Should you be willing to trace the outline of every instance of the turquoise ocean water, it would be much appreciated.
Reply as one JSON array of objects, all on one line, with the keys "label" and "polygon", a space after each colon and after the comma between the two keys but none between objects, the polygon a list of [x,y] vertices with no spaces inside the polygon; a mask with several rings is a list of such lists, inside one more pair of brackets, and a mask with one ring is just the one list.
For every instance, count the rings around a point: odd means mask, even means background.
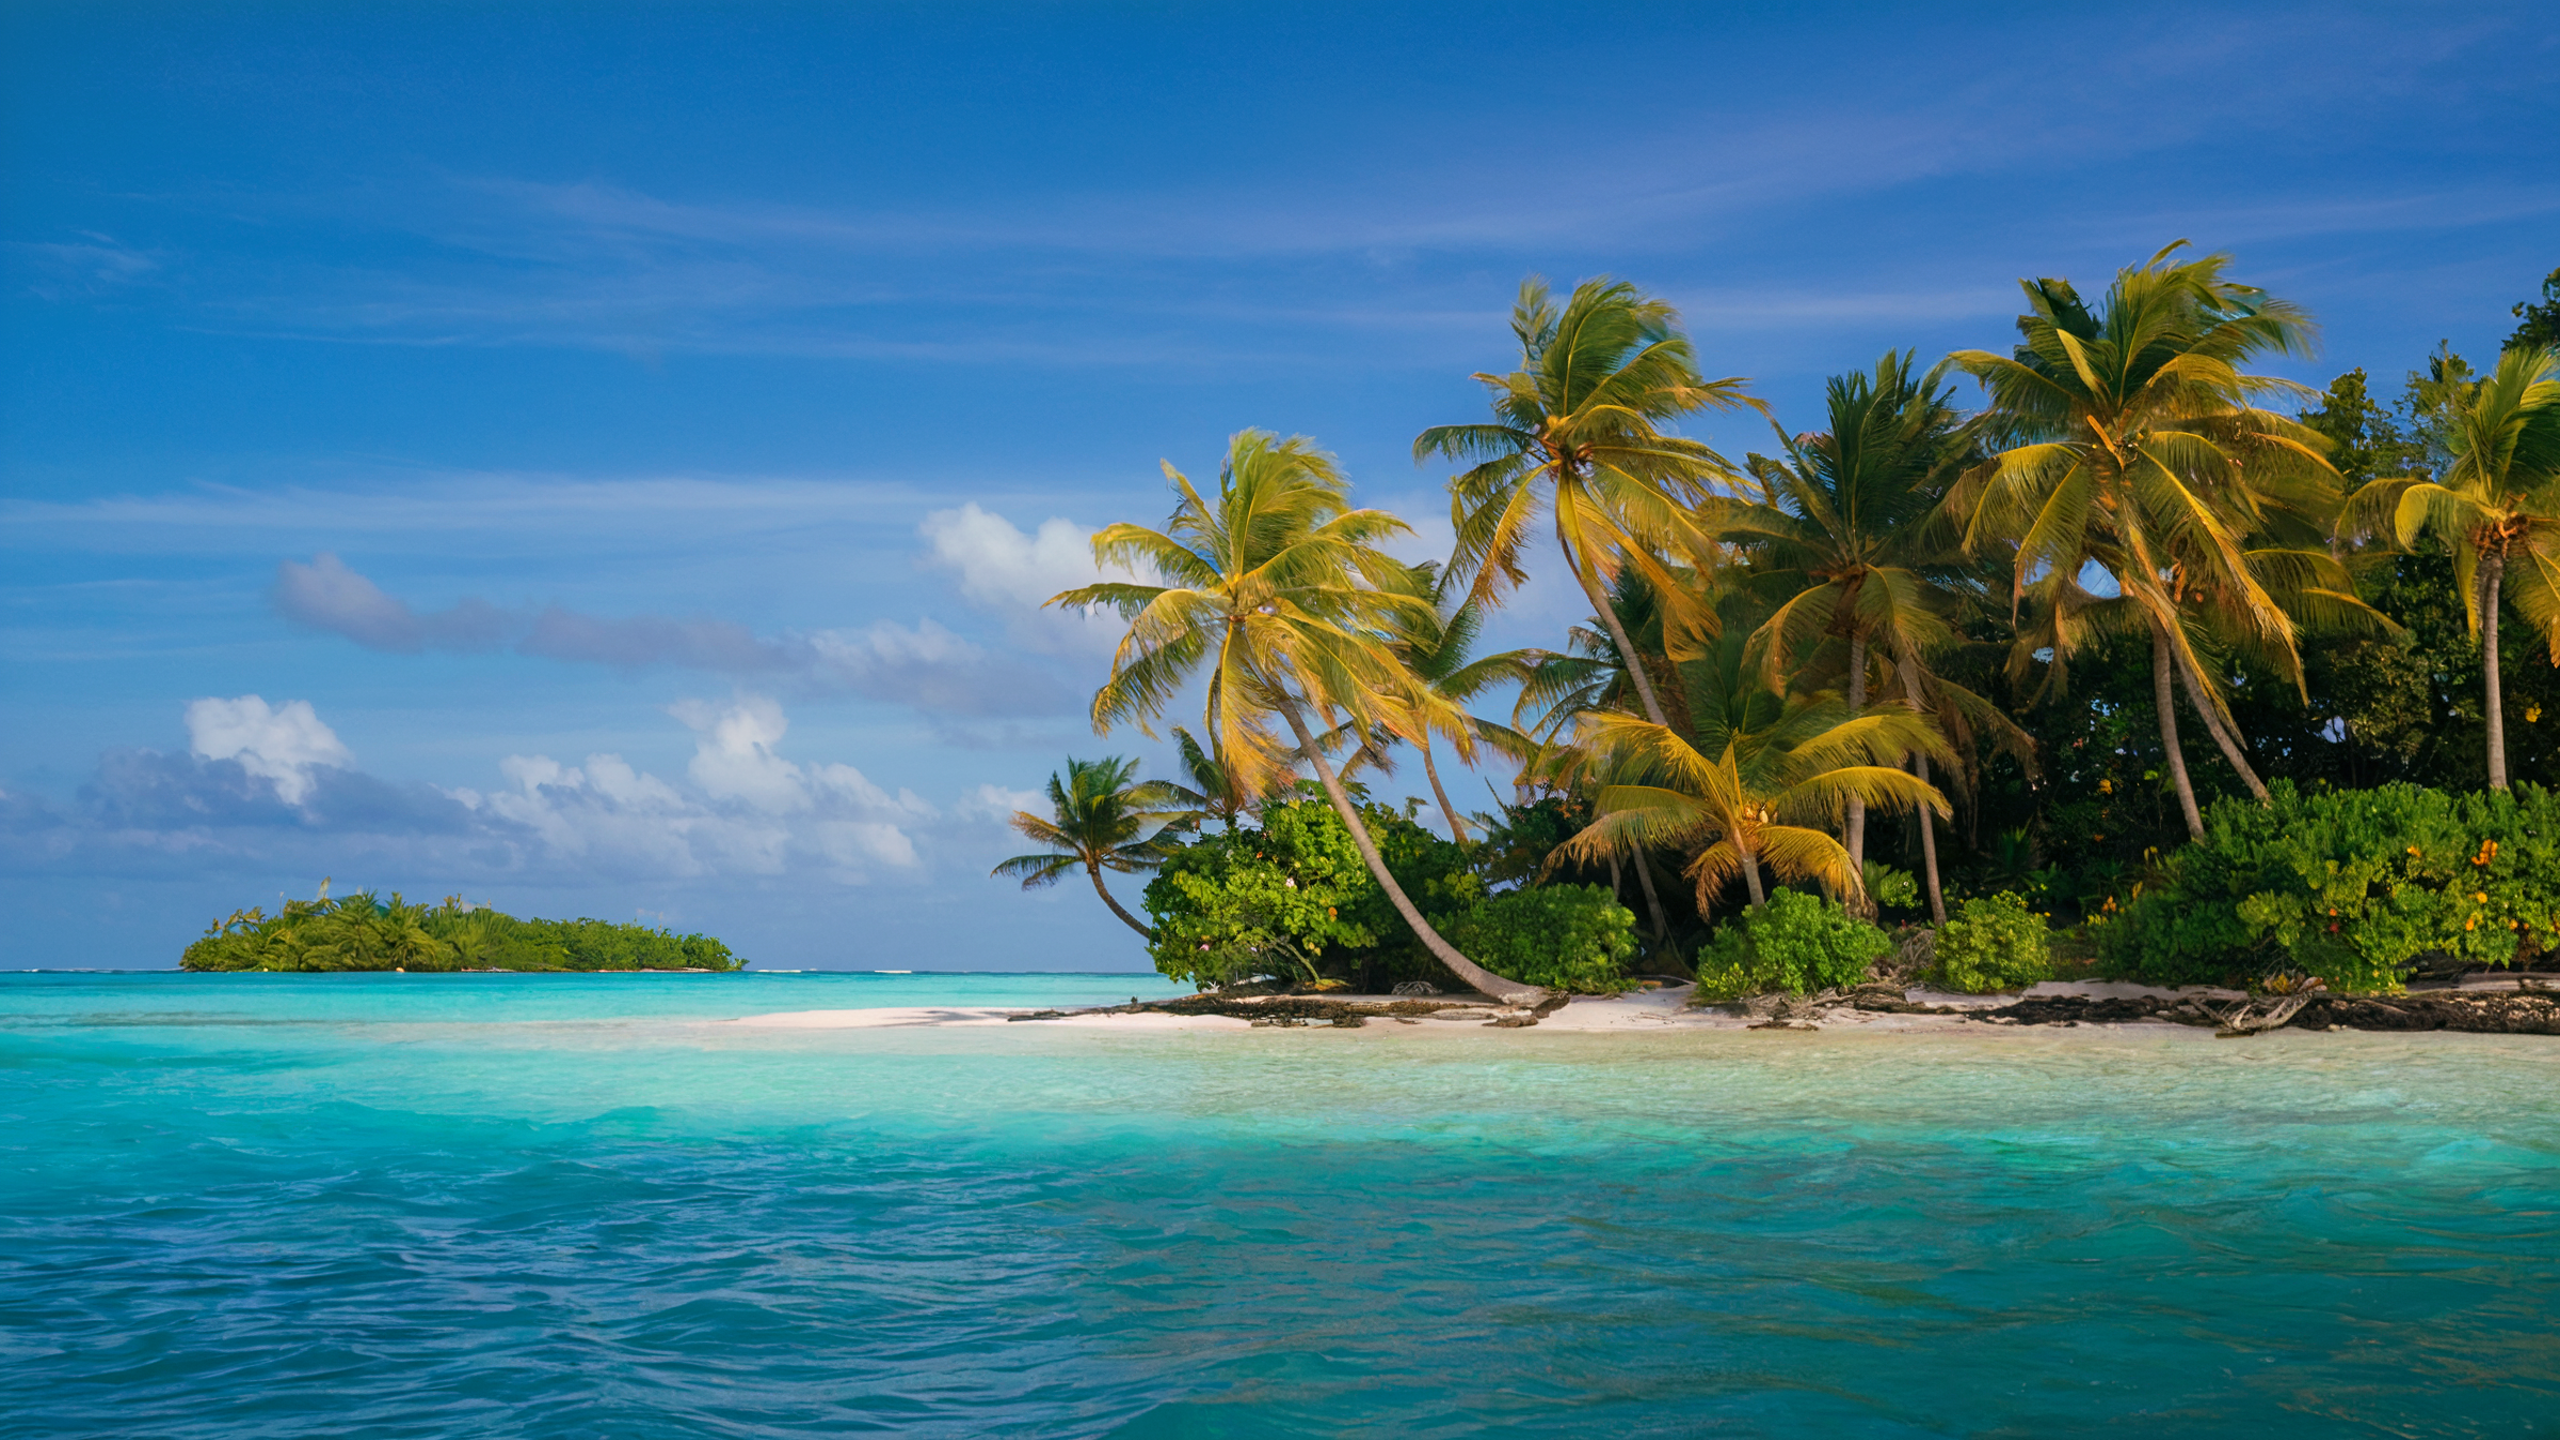
[{"label": "turquoise ocean water", "polygon": [[780,1032],[709,1023],[760,1012],[918,1004],[1078,1004],[1165,991],[1126,976],[237,976],[0,974],[0,1436],[782,1436],[2527,1435],[2560,1434],[2560,1042],[2530,1038],[2287,1034],[2229,1043],[2163,1030],[1926,1036],[1274,1030],[1116,1035],[1045,1027]]}]

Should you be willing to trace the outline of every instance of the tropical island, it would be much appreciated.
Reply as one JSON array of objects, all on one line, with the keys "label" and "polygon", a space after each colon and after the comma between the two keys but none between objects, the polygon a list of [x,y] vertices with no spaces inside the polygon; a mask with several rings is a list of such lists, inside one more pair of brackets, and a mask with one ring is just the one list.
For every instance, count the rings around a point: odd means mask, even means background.
[{"label": "tropical island", "polygon": [[395,891],[386,901],[365,890],[330,899],[325,880],[318,899],[286,901],[274,916],[252,907],[216,921],[182,953],[181,968],[190,971],[322,972],[326,971],[719,972],[742,970],[747,964],[713,937],[584,918],[573,920],[521,919],[450,896],[433,907],[407,902]]},{"label": "tropical island", "polygon": [[[1821,416],[1786,425],[1737,378],[1708,379],[1671,305],[1602,278],[1559,297],[1533,278],[1515,304],[1516,369],[1481,375],[1491,415],[1420,431],[1416,462],[1448,462],[1455,550],[1421,565],[1388,554],[1405,521],[1355,504],[1337,462],[1308,438],[1237,432],[1212,489],[1165,467],[1177,504],[1164,525],[1111,524],[1092,541],[1099,566],[1135,577],[1063,592],[1051,604],[1117,611],[1129,626],[1090,710],[1097,733],[1154,727],[1196,696],[1200,728],[1173,727],[1182,777],[1142,780],[1133,761],[1072,759],[1015,827],[1045,848],[996,867],[1028,889],[1082,873],[1164,973],[1211,991],[1472,991],[1518,1005],[1672,979],[1706,1002],[1856,993],[1884,982],[1988,995],[2058,978],[2226,988],[2291,1016],[2322,997],[2388,997],[2485,973],[2526,977],[2560,947],[2560,796],[2527,778],[2560,773],[2560,270],[2484,370],[2440,347],[2386,404],[2360,367],[2318,391],[2244,367],[2313,349],[2312,317],[2176,244],[2118,273],[2100,296],[2034,279],[2008,348],[1958,351],[1925,370],[1905,351],[1832,379]],[[1591,612],[1553,647],[1477,653],[1488,618],[1541,565],[1559,561]],[[1768,419],[1772,443],[1737,463],[1674,427],[1703,411],[1740,409]],[[1418,762],[1447,837],[1373,798],[1359,777]],[[1453,802],[1443,760],[1509,771],[1483,812]],[[1104,883],[1110,874],[1150,876],[1133,915]],[[1516,701],[1500,720],[1472,707],[1502,690]]]}]

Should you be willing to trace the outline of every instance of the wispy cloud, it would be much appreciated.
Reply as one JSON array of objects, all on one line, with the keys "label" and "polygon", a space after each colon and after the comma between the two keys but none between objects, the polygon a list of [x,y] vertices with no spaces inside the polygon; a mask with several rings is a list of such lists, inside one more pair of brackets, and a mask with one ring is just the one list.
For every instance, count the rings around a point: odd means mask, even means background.
[{"label": "wispy cloud", "polygon": [[512,612],[473,596],[441,611],[420,612],[324,551],[309,562],[281,561],[270,597],[279,614],[297,623],[385,652],[509,650],[527,656],[628,669],[664,666],[787,685],[807,694],[845,694],[911,706],[928,714],[979,717],[1053,714],[1069,707],[1067,691],[1050,676],[995,656],[927,618],[911,628],[882,620],[860,630],[829,630],[765,637],[731,621],[646,615],[599,617],[556,606]]}]

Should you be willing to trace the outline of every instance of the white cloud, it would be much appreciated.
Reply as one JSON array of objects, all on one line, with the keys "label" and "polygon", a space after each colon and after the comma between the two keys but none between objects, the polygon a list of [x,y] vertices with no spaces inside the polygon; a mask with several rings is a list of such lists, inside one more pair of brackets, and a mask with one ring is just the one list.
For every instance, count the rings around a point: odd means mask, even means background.
[{"label": "white cloud", "polygon": [[1014,812],[1027,810],[1038,813],[1047,807],[1047,797],[1040,792],[1014,789],[990,783],[983,783],[964,794],[953,810],[959,818],[992,820],[1001,824],[1009,822]]},{"label": "white cloud", "polygon": [[582,766],[568,766],[547,756],[510,756],[500,766],[515,789],[491,793],[451,792],[474,810],[529,831],[543,851],[587,864],[680,877],[714,874],[784,874],[802,860],[813,861],[842,883],[860,883],[878,869],[915,873],[924,863],[917,832],[939,820],[937,808],[907,789],[892,794],[849,764],[794,762],[777,752],[790,724],[780,705],[766,697],[747,696],[728,702],[683,701],[667,709],[696,733],[696,750],[687,768],[688,789],[637,770],[616,754],[590,755]]},{"label": "white cloud", "polygon": [[184,712],[192,753],[210,760],[235,760],[246,772],[272,782],[279,800],[299,806],[312,794],[315,767],[346,768],[352,764],[352,754],[306,699],[271,707],[258,695],[230,699],[204,698],[191,702]]},{"label": "white cloud", "polygon": [[1027,534],[1005,518],[973,503],[930,513],[918,528],[930,547],[930,562],[958,573],[962,595],[980,608],[1003,617],[1018,642],[1051,651],[1108,652],[1124,631],[1115,614],[1107,611],[1076,612],[1044,607],[1049,598],[1063,591],[1103,581],[1134,579],[1125,569],[1106,571],[1096,565],[1091,550],[1091,531],[1058,516],[1042,521],[1036,530]]}]

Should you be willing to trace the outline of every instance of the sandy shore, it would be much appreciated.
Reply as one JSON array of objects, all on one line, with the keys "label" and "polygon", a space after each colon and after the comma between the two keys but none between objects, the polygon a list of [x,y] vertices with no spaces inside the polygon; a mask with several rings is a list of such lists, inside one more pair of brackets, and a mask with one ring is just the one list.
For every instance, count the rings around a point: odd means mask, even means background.
[{"label": "sandy shore", "polygon": [[[1337,1026],[1318,1021],[1276,1021],[1291,1028],[1355,1029],[1363,1033],[1416,1035],[1509,1027],[1580,1033],[1738,1030],[1765,1026],[1766,1006],[1744,1014],[1732,1009],[1690,1007],[1693,987],[1682,985],[1609,997],[1577,997],[1539,1017],[1517,1008],[1444,999],[1415,1004],[1396,997],[1329,993],[1321,1002],[1426,1013],[1366,1014],[1358,1024]],[[894,1007],[780,1012],[718,1023],[750,1028],[800,1031],[934,1027],[998,1027],[1027,1023],[1043,1028],[1129,1033],[1202,1030],[1243,1030],[1276,1023],[1228,1015],[1172,1014],[1142,1006],[1062,1012],[992,1007]],[[2247,998],[2239,991],[2196,986],[2178,990],[2108,982],[2047,982],[2018,993],[1968,996],[1913,987],[1902,993],[1908,1003],[1964,1012],[1993,1010],[2026,999],[2157,1000],[2198,999],[2219,1004]],[[1905,1014],[1835,1005],[1814,1014],[1795,1008],[1794,1023],[1831,1030],[1878,1033],[1943,1031],[1960,1028],[1979,1033],[2012,1026],[1975,1024],[1964,1014]],[[2104,1032],[2140,1025],[2197,1034],[2194,1026],[2147,1018],[2036,1026],[2045,1034],[2072,1027]],[[2460,987],[2463,993],[2514,991],[2516,981],[2480,979]],[[1244,1004],[1302,1002],[1310,997],[1262,997]]]},{"label": "sandy shore", "polygon": [[[1040,1027],[1130,1032],[1256,1028],[1248,1019],[1214,1015],[1180,1015],[1121,1009],[1071,1012],[1061,1015],[995,1007],[887,1007],[772,1013],[723,1023],[746,1027],[797,1030],[1005,1026],[1037,1013]],[[1597,1032],[1746,1029],[1758,1018],[1722,1009],[1690,1007],[1692,987],[1684,985],[1611,997],[1578,997],[1539,1019],[1536,1028],[1552,1031]],[[1448,1007],[1420,1017],[1371,1016],[1360,1030],[1387,1033],[1442,1033],[1488,1027],[1496,1020],[1525,1013],[1498,1005],[1449,1003]],[[1960,1016],[1903,1015],[1837,1010],[1823,1016],[1824,1027],[1880,1031],[1938,1030],[1967,1024]],[[2129,985],[2049,983],[2032,988],[2029,995],[2168,995],[2178,993]],[[1912,1002],[1969,1009],[1986,1009],[2015,1000],[2017,995],[1957,995],[1916,989],[1905,992]],[[1401,997],[1334,993],[1321,998],[1349,1004],[1391,1005]],[[2214,998],[2238,998],[2235,991],[2196,991]]]}]

